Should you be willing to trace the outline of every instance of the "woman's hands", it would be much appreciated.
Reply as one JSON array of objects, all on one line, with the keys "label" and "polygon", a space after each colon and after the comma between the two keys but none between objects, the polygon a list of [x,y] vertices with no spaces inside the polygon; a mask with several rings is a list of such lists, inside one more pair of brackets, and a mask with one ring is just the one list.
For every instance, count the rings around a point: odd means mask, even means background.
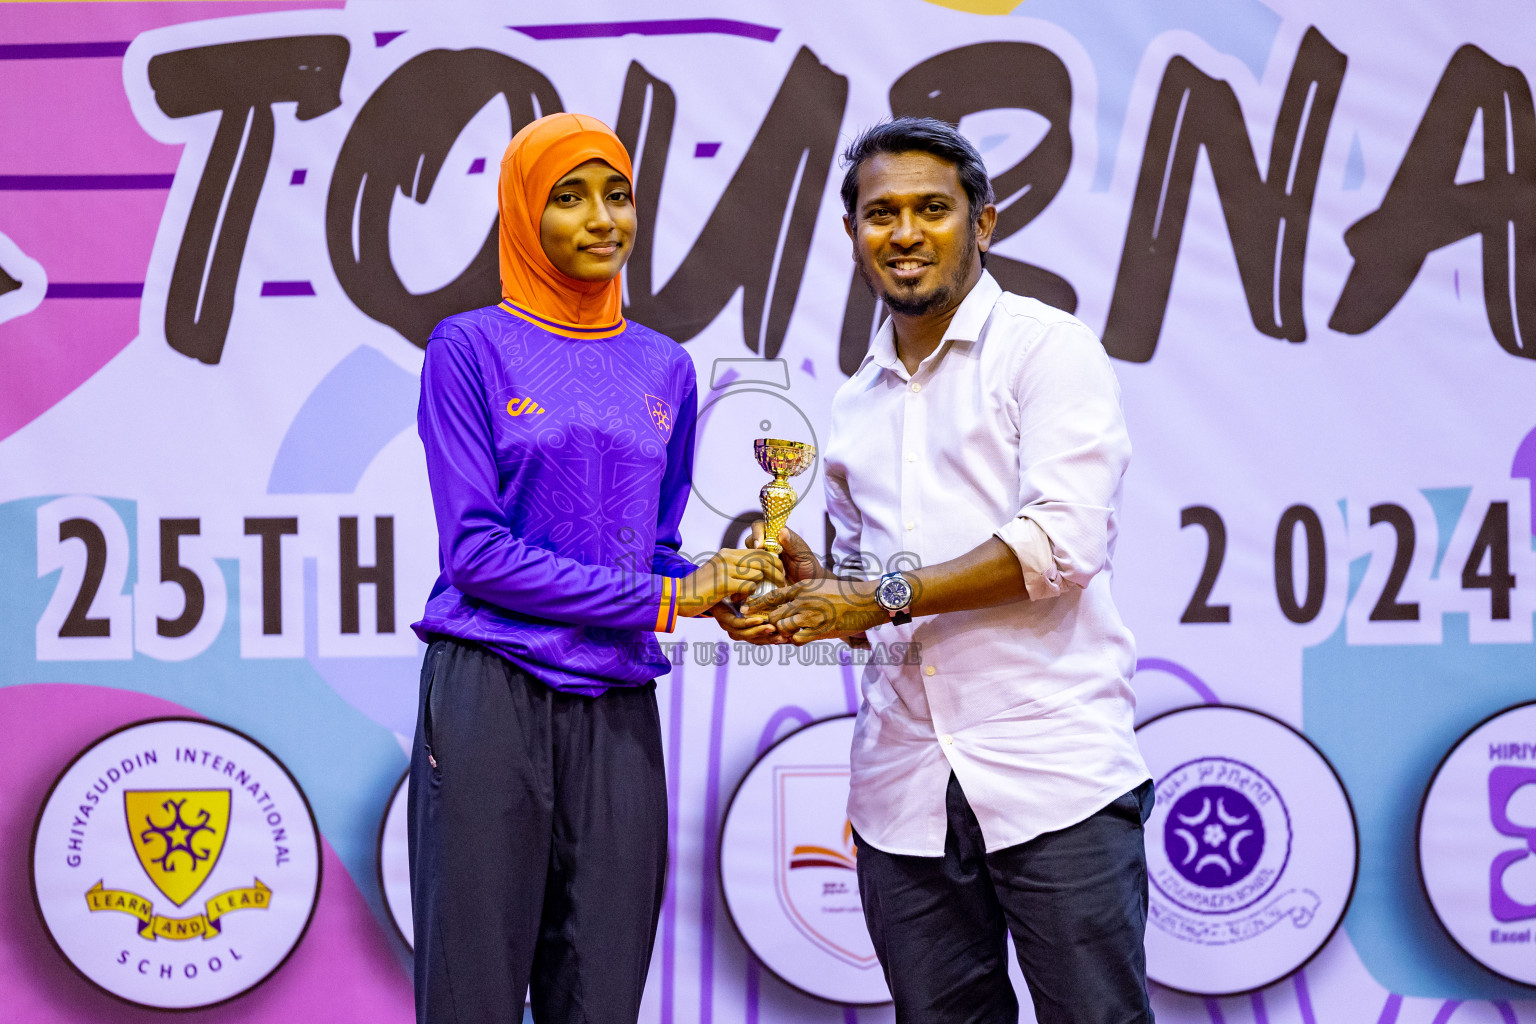
[{"label": "woman's hands", "polygon": [[750,594],[760,582],[765,581],[775,587],[781,587],[786,583],[783,566],[778,556],[766,551],[744,548],[720,550],[695,572],[679,581],[678,617],[691,617],[711,612],[723,602],[738,600]]}]

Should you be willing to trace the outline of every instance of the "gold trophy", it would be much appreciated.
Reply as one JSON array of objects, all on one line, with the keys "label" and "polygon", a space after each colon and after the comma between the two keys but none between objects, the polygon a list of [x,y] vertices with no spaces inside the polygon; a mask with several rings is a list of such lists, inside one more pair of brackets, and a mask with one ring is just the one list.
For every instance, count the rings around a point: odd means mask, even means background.
[{"label": "gold trophy", "polygon": [[[759,493],[760,503],[766,518],[762,548],[777,555],[782,553],[782,548],[777,539],[777,534],[785,525],[790,512],[798,500],[797,492],[787,483],[787,478],[799,475],[815,462],[816,447],[809,443],[769,438],[761,438],[754,441],[754,455],[758,464],[766,471],[773,475],[774,479],[762,487]],[[774,586],[763,580],[754,590],[750,599],[756,599],[772,591]]]}]

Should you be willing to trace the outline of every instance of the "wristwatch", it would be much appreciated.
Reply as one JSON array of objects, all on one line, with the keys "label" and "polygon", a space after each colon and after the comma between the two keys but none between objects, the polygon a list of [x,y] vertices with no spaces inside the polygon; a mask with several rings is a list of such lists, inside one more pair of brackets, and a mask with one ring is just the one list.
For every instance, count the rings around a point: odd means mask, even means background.
[{"label": "wristwatch", "polygon": [[914,588],[900,571],[883,574],[880,578],[875,594],[876,601],[891,617],[892,625],[902,625],[911,621],[912,617],[908,610],[914,598]]}]

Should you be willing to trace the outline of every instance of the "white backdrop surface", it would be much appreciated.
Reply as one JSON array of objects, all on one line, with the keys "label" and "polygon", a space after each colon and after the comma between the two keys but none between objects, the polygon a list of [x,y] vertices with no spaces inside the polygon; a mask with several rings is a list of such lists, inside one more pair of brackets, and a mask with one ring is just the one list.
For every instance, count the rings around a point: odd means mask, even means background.
[{"label": "white backdrop surface", "polygon": [[[44,745],[42,789],[90,739],[145,712],[79,737],[50,725],[49,701],[20,695],[45,683],[139,693],[241,729],[270,748],[302,785],[355,902],[368,956],[403,972],[376,870],[379,829],[412,730],[420,646],[409,630],[436,572],[435,533],[413,413],[426,327],[484,292],[497,160],[514,127],[556,106],[605,118],[632,144],[646,230],[625,282],[630,315],[682,342],[698,368],[705,414],[684,550],[704,552],[734,538],[763,478],[749,459],[752,436],[825,434],[830,397],[864,352],[874,311],[852,272],[834,157],[858,130],[896,111],[953,117],[982,150],[1005,202],[999,278],[1072,306],[1114,354],[1134,448],[1114,572],[1117,599],[1137,639],[1139,720],[1188,704],[1235,704],[1268,713],[1304,733],[1338,772],[1358,822],[1359,874],[1342,928],[1307,967],[1258,993],[1215,1000],[1155,990],[1159,1018],[1171,1022],[1536,1021],[1532,990],[1483,969],[1442,930],[1418,880],[1418,809],[1440,758],[1477,722],[1536,693],[1531,489],[1536,465],[1536,128],[1530,94],[1536,26],[1521,2],[1227,3],[1033,0],[991,15],[911,1],[597,4],[562,13],[527,4],[368,2],[326,9],[263,11],[246,4],[95,5],[0,15],[0,69],[18,100],[0,162],[0,356],[14,368],[0,389],[0,676],[8,718]],[[717,865],[724,804],[753,761],[794,726],[856,709],[858,670],[826,654],[755,662],[705,622],[684,624],[672,673],[659,682],[672,800],[673,870],[645,1008],[647,1021],[889,1020],[889,1007],[849,1008],[806,997],[761,970],[726,918]],[[61,1020],[81,1019],[69,971],[28,982],[18,969],[37,921],[18,912],[5,922],[14,980]],[[791,524],[819,546],[826,540],[819,477],[804,476]],[[11,813],[25,836],[43,794],[20,786]],[[396,1017],[409,1011],[396,988],[379,1004]],[[1536,758],[1517,742],[1498,763]]]}]

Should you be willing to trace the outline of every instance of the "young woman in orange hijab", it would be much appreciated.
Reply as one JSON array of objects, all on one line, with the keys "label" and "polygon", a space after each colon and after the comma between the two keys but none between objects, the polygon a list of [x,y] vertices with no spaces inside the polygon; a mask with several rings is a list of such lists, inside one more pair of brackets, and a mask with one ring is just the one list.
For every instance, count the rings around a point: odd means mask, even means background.
[{"label": "young woman in orange hijab", "polygon": [[693,363],[678,344],[622,317],[619,275],[636,230],[630,158],[610,128],[585,115],[559,113],[539,119],[516,133],[499,175],[502,303],[450,317],[437,326],[426,348],[419,418],[439,533],[441,573],[415,631],[428,644],[410,776],[409,810],[417,1015],[423,1023],[519,1021],[530,980],[535,1020],[616,1024],[637,1018],[663,893],[666,858],[666,793],[654,679],[670,668],[653,634],[749,590],[762,578],[783,582],[779,564],[759,551],[722,550],[699,568],[679,554],[679,525],[689,491],[697,396]]}]

